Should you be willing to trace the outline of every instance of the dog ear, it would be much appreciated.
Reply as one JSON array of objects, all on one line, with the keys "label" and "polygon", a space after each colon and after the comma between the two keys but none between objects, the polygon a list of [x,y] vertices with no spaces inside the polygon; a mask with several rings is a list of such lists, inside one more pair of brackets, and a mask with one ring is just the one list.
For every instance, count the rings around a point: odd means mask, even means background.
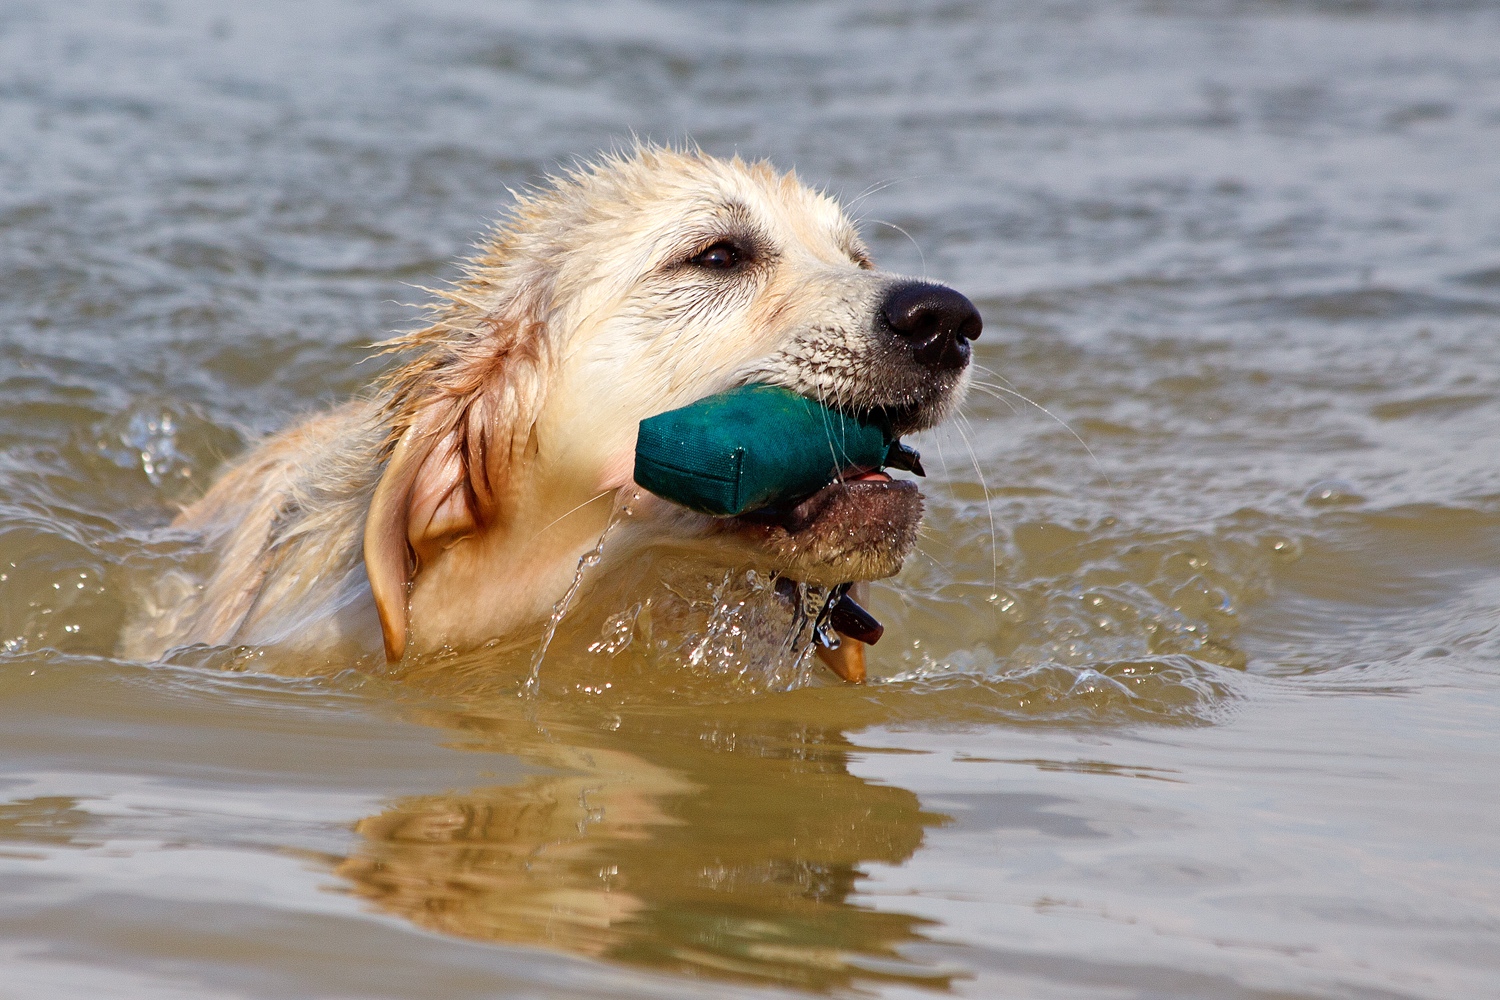
[{"label": "dog ear", "polygon": [[445,414],[441,405],[429,405],[401,436],[374,491],[367,516],[363,544],[365,566],[382,629],[387,661],[398,662],[404,654],[408,628],[408,595],[418,558],[411,540],[413,517],[419,504],[430,509],[432,496],[441,494],[446,501],[461,489],[462,467],[457,455],[451,455],[451,430],[444,434]]},{"label": "dog ear", "polygon": [[419,361],[407,372],[398,372],[396,382],[404,385],[397,408],[412,415],[396,424],[406,424],[372,496],[364,534],[365,565],[380,620],[388,661],[400,661],[408,640],[408,598],[411,585],[421,567],[458,540],[499,524],[517,463],[523,460],[544,392],[546,361],[540,325],[504,324],[492,321],[481,325],[482,334],[446,344],[439,366]]},{"label": "dog ear", "polygon": [[364,540],[365,565],[381,624],[387,658],[393,663],[401,659],[407,642],[409,589],[418,571],[446,548],[494,519],[494,473],[488,441],[495,428],[486,425],[488,409],[479,399],[468,403],[450,397],[426,404],[398,442],[373,495],[366,521]]}]

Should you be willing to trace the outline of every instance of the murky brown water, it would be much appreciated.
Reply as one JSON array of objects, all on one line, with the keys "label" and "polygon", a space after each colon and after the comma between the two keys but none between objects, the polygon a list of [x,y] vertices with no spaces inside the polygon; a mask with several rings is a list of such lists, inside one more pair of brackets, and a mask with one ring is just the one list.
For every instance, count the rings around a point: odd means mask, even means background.
[{"label": "murky brown water", "polygon": [[[1475,997],[1500,995],[1500,15],[1482,4],[1352,3],[889,4],[466,4],[439,2],[0,4],[0,878],[0,996],[27,997],[767,996],[784,989],[1039,997]],[[439,283],[515,186],[634,133],[774,158],[853,201],[884,265],[950,280],[982,305],[984,380],[961,424],[926,440],[930,518],[921,554],[873,600],[888,627],[867,688],[845,687],[769,654],[752,580],[693,567],[649,569],[565,619],[531,703],[516,697],[528,655],[479,654],[385,672],[365,664],[294,663],[254,650],[186,650],[165,666],[112,657],[130,594],[192,548],[166,528],[175,508],[253,438],[369,382],[364,345],[412,321],[413,285]]]}]

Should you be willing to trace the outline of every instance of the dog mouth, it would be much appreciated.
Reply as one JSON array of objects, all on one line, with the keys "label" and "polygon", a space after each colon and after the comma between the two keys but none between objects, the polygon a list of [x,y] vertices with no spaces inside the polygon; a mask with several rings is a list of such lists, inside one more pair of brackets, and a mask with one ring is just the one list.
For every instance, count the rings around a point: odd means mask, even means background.
[{"label": "dog mouth", "polygon": [[904,425],[931,406],[930,400],[914,402],[909,414],[901,404],[851,409],[836,407],[779,385],[750,383],[641,421],[636,445],[634,481],[648,492],[710,518],[707,529],[765,570],[812,585],[830,587],[894,576],[914,547],[923,511],[922,496],[913,482],[893,479],[886,468],[924,474],[918,453],[900,440]]},{"label": "dog mouth", "polygon": [[882,470],[850,469],[830,484],[794,504],[765,508],[723,520],[723,528],[747,541],[766,554],[778,572],[809,584],[831,587],[850,582],[879,579],[896,574],[915,545],[923,510],[923,498],[914,482],[894,479]]}]

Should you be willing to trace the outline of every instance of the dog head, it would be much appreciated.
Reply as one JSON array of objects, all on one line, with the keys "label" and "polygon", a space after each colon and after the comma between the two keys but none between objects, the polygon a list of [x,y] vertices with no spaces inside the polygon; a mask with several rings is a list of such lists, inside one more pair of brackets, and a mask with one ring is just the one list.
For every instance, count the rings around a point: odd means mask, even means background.
[{"label": "dog head", "polygon": [[[432,326],[395,343],[416,353],[391,376],[385,392],[392,431],[390,459],[372,500],[365,538],[366,563],[391,658],[400,658],[409,625],[424,647],[484,641],[544,615],[570,581],[578,558],[599,534],[617,491],[630,488],[637,425],[643,419],[747,382],[774,383],[850,413],[877,415],[899,434],[934,426],[957,408],[968,382],[969,341],[980,334],[980,318],[970,301],[949,288],[877,271],[855,229],[834,200],[767,166],[653,148],[567,175],[522,201],[443,301]],[[890,576],[913,546],[922,503],[915,487],[877,473],[833,486],[780,514],[714,520],[650,497],[635,504],[635,536],[712,537],[779,572],[823,584]]]}]

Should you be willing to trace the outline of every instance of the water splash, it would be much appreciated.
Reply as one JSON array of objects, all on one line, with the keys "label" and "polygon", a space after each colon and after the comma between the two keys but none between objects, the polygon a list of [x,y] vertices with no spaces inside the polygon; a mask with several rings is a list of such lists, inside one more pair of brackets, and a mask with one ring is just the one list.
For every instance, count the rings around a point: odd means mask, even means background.
[{"label": "water splash", "polygon": [[[574,576],[566,592],[554,605],[541,640],[531,660],[527,678],[521,689],[521,697],[532,698],[539,694],[542,663],[556,635],[559,625],[574,603],[586,572],[597,566],[601,559],[604,547],[608,539],[618,525],[633,516],[633,511],[629,503],[621,505],[614,511],[593,548],[580,557]],[[631,499],[639,498],[637,493]]]},{"label": "water splash", "polygon": [[710,680],[716,692],[734,691],[738,695],[790,690],[807,684],[814,673],[813,630],[829,599],[829,588],[814,586],[744,568],[714,568],[688,563],[665,567],[647,596],[604,620],[598,639],[588,647],[589,653],[614,660],[627,654],[655,677],[677,672]]},{"label": "water splash", "polygon": [[981,644],[888,676],[871,678],[872,691],[881,691],[899,716],[928,719],[940,717],[950,722],[1007,721],[1017,723],[1143,723],[1179,725],[1212,724],[1232,713],[1243,691],[1245,675],[1239,670],[1184,654],[1150,655],[1069,664],[1055,660],[1035,661],[999,656]]},{"label": "water splash", "polygon": [[99,453],[121,468],[134,468],[142,471],[153,486],[160,487],[170,478],[186,479],[192,475],[192,460],[179,447],[179,417],[166,407],[147,407],[138,409],[99,428],[95,446]]},{"label": "water splash", "polygon": [[706,623],[700,634],[689,635],[678,650],[689,667],[731,677],[740,686],[754,686],[772,690],[785,690],[805,682],[811,654],[812,630],[828,600],[826,589],[779,578],[769,581],[754,570],[726,572],[713,591]]}]

